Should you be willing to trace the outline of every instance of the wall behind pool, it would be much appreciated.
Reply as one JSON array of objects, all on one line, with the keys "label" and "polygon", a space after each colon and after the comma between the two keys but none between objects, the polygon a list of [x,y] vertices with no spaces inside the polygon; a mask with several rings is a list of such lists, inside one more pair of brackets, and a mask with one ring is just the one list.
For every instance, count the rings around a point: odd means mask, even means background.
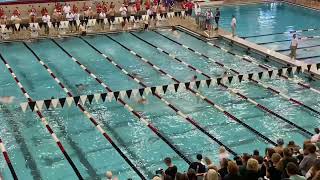
[{"label": "wall behind pool", "polygon": [[230,24],[232,15],[236,16],[238,25],[237,32],[240,36],[258,35],[279,32],[284,32],[292,30],[296,30],[312,28],[320,28],[320,11],[310,9],[286,3],[259,3],[257,4],[240,5],[226,6],[221,6],[221,15],[220,26],[226,29],[226,30],[230,30]]}]

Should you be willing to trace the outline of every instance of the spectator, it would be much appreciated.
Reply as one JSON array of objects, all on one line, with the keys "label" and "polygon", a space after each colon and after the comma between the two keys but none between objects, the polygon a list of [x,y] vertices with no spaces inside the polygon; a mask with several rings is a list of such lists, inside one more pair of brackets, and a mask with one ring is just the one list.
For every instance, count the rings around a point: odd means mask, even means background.
[{"label": "spectator", "polygon": [[298,175],[299,171],[298,167],[295,163],[291,162],[289,162],[286,167],[286,171],[289,177],[291,177],[288,179],[293,180],[304,180],[306,179],[302,176]]},{"label": "spectator", "polygon": [[257,180],[259,177],[259,165],[257,160],[252,158],[250,158],[247,163],[246,170],[244,175],[244,179],[247,180]]},{"label": "spectator", "polygon": [[177,172],[175,179],[176,180],[188,180],[188,178],[187,174],[183,173],[181,173]]},{"label": "spectator", "polygon": [[108,180],[112,180],[112,177],[113,175],[111,171],[107,171],[106,174],[106,179]]},{"label": "spectator", "polygon": [[63,11],[65,15],[69,14],[71,12],[71,8],[69,4],[65,3],[64,8],[63,6]]},{"label": "spectator", "polygon": [[292,153],[291,149],[287,148],[284,148],[283,151],[283,157],[280,161],[278,166],[280,171],[282,171],[282,178],[286,178],[290,177],[288,176],[286,171],[285,170],[286,167],[289,162],[291,162],[297,165],[298,164],[297,159],[296,159],[292,157]]},{"label": "spectator", "polygon": [[206,157],[204,157],[204,164],[206,167],[207,170],[208,168],[208,166],[213,165],[212,160],[211,162],[210,158]]},{"label": "spectator", "polygon": [[187,173],[188,180],[197,180],[197,178],[196,171],[194,169],[190,168],[189,169]]},{"label": "spectator", "polygon": [[189,166],[189,170],[192,169],[197,173],[205,173],[206,171],[205,165],[203,164],[202,164],[201,160],[202,162],[202,156],[201,154],[197,154],[197,161],[190,164],[192,165]]},{"label": "spectator", "polygon": [[218,171],[222,179],[223,178],[228,174],[228,168],[227,170],[228,164],[228,160],[226,159],[222,159],[220,162],[220,169]]},{"label": "spectator", "polygon": [[263,163],[263,158],[264,157],[260,156],[259,149],[258,151],[257,149],[253,151],[253,155],[252,158],[256,159],[260,165]]},{"label": "spectator", "polygon": [[313,165],[306,174],[305,176],[307,180],[311,180],[312,178],[316,177],[317,172],[320,172],[320,159],[316,159],[313,164]]},{"label": "spectator", "polygon": [[283,155],[283,150],[284,146],[283,148],[284,142],[282,138],[281,138],[277,140],[277,145],[278,146],[274,147],[275,152],[281,154],[279,155]]},{"label": "spectator", "polygon": [[247,163],[248,161],[251,157],[249,154],[245,153],[244,153],[242,157],[242,166],[240,166],[239,171],[240,169],[240,173],[243,177],[246,170]]},{"label": "spectator", "polygon": [[228,174],[223,177],[222,179],[225,180],[242,180],[242,176],[241,178],[239,171],[239,168],[235,162],[233,161],[229,161],[228,164],[227,168]]},{"label": "spectator", "polygon": [[289,141],[288,146],[287,144],[287,148],[291,149],[294,154],[299,152],[300,148],[298,145],[296,145],[294,141]]},{"label": "spectator", "polygon": [[271,161],[266,161],[264,162],[266,169],[266,176],[271,180],[277,180],[281,179],[282,171],[279,170],[278,165],[279,167],[279,163],[281,159],[281,158],[280,154],[276,153],[274,153],[271,158]]},{"label": "spectator", "polygon": [[302,158],[304,159],[300,162],[299,167],[302,173],[302,175],[305,175],[312,166],[317,158],[316,151],[316,146],[314,144],[310,143],[305,146],[305,153],[306,155]]},{"label": "spectator", "polygon": [[219,157],[220,161],[223,159],[229,159],[229,155],[230,156],[228,152],[226,151],[225,147],[221,146],[219,149]]},{"label": "spectator", "polygon": [[170,176],[173,180],[175,177],[177,172],[177,168],[172,162],[171,158],[169,157],[168,157],[164,159],[164,162],[168,168],[164,171],[164,174]]},{"label": "spectator", "polygon": [[314,143],[318,142],[319,140],[320,142],[320,129],[318,128],[316,128],[314,129],[315,133],[311,138],[311,142]]},{"label": "spectator", "polygon": [[204,179],[205,180],[219,180],[219,175],[217,171],[213,169],[209,169],[207,173],[205,174]]},{"label": "spectator", "polygon": [[45,32],[48,36],[49,32],[49,28],[48,24],[50,21],[50,16],[47,14],[49,13],[45,13],[42,17],[42,21],[45,28]]}]

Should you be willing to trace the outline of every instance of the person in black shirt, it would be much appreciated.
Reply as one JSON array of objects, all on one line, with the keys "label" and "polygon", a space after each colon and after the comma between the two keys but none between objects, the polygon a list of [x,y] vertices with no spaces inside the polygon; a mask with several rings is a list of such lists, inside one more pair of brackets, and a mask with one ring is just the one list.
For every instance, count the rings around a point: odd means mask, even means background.
[{"label": "person in black shirt", "polygon": [[169,176],[173,179],[175,178],[177,171],[177,167],[175,165],[174,166],[170,157],[166,157],[164,160],[164,163],[169,167],[165,170],[164,174],[165,172],[165,175]]},{"label": "person in black shirt", "polygon": [[206,168],[204,164],[201,163],[202,157],[202,155],[201,154],[197,154],[197,161],[190,164],[189,169],[191,169],[196,170],[194,171],[198,174],[204,173],[206,172]]},{"label": "person in black shirt", "polygon": [[218,30],[219,24],[220,15],[220,11],[219,8],[216,8],[216,11],[214,19],[215,18],[216,27],[215,30]]}]

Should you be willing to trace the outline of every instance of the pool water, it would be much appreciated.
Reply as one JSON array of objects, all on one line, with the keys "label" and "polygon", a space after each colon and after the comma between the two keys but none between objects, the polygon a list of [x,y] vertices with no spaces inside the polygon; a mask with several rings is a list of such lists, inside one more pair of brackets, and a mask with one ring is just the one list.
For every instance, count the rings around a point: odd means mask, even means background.
[{"label": "pool water", "polygon": [[[76,175],[35,113],[29,111],[22,113],[19,103],[27,101],[4,64],[0,62],[0,96],[15,96],[15,102],[10,105],[2,105],[0,112],[0,136],[3,140],[18,176],[24,179],[77,179]],[[154,32],[138,32],[88,36],[83,38],[131,74],[135,74],[146,86],[156,86],[174,83],[169,77],[163,75],[124,48],[119,43],[132,50],[181,82],[190,81],[195,74],[200,79],[206,79],[172,58],[136,37],[137,36],[183,60],[213,77],[221,76],[225,70],[197,54],[190,51]],[[84,178],[89,179],[103,179],[106,171],[110,170],[121,179],[131,178],[140,179],[134,171],[77,107],[73,106],[69,108],[44,110],[43,114]],[[165,168],[163,160],[166,156],[171,157],[182,173],[189,165],[173,149],[119,103],[113,101],[104,103],[85,105],[86,110],[93,116],[116,144],[147,179],[150,179],[158,168]],[[208,132],[238,154],[258,149],[263,155],[264,149],[273,146],[245,127],[230,119],[211,105],[201,100],[189,91],[182,91],[178,93],[169,92],[162,96],[182,112],[191,117]],[[197,153],[210,157],[217,165],[219,144],[211,139],[156,97],[147,95],[147,104],[140,104],[134,99],[124,100],[153,124],[175,148],[189,159],[194,160]],[[273,141],[281,137],[287,142],[294,139],[300,145],[307,136],[297,129],[275,117],[260,110],[255,106],[223,89],[219,86],[201,87],[199,92],[237,117],[245,123]],[[10,66],[30,96],[35,100],[66,97],[66,93],[55,81],[22,42],[0,43],[0,53]],[[78,65],[60,48],[50,38],[26,43],[52,71],[74,96],[105,92],[104,88]],[[141,88],[142,86],[118,69],[81,39],[77,37],[54,39],[62,47],[114,91]],[[229,85],[302,127],[312,132],[314,127],[320,123],[319,115],[295,105],[261,87],[249,82]],[[263,70],[256,66],[224,52],[218,48],[214,48],[182,31],[178,31],[178,37],[168,30],[159,30],[158,32],[243,73]],[[280,79],[264,80],[264,83],[272,85],[315,109],[320,110],[318,99],[320,95],[299,87],[290,81]],[[7,180],[12,176],[1,155],[0,161],[1,173]],[[231,47],[225,42],[217,40],[217,44],[233,51],[240,55],[245,54],[239,48]],[[320,88],[319,81],[310,82],[314,88]],[[274,68],[280,68],[281,64],[268,63]],[[292,78],[304,80],[303,74]],[[259,56],[255,56],[256,60],[263,63]],[[78,84],[83,84],[84,88],[77,88]]]},{"label": "pool water", "polygon": [[[230,25],[232,15],[235,15],[237,19],[237,33],[240,37],[257,36],[259,37],[255,37],[247,38],[247,40],[257,43],[262,43],[261,45],[273,50],[278,51],[286,55],[290,53],[289,49],[291,36],[293,35],[288,33],[284,34],[279,34],[264,36],[259,36],[261,35],[286,32],[294,30],[318,29],[313,31],[299,32],[296,34],[300,37],[320,36],[319,22],[320,16],[320,11],[315,10],[282,2],[278,3],[264,3],[241,5],[223,6],[221,9],[221,27],[231,32]],[[305,61],[309,63],[316,63],[320,62],[320,37],[299,41],[299,47],[302,48],[297,50],[297,59]],[[283,41],[281,42],[274,42],[276,41]]]}]

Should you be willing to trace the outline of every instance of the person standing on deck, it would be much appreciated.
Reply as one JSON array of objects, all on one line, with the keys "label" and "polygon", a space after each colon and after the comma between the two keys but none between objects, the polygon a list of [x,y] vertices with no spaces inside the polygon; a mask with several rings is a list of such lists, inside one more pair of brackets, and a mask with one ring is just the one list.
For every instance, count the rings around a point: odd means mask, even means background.
[{"label": "person standing on deck", "polygon": [[216,8],[216,11],[214,19],[215,19],[216,26],[215,30],[218,30],[219,25],[220,15],[221,14],[219,8]]},{"label": "person standing on deck", "polygon": [[232,37],[236,36],[235,35],[236,27],[237,22],[235,17],[236,16],[232,15],[231,25],[232,33]]},{"label": "person standing on deck", "polygon": [[298,40],[296,36],[296,34],[293,34],[290,46],[291,51],[290,56],[293,60],[294,59],[296,58],[296,52],[298,45]]}]

